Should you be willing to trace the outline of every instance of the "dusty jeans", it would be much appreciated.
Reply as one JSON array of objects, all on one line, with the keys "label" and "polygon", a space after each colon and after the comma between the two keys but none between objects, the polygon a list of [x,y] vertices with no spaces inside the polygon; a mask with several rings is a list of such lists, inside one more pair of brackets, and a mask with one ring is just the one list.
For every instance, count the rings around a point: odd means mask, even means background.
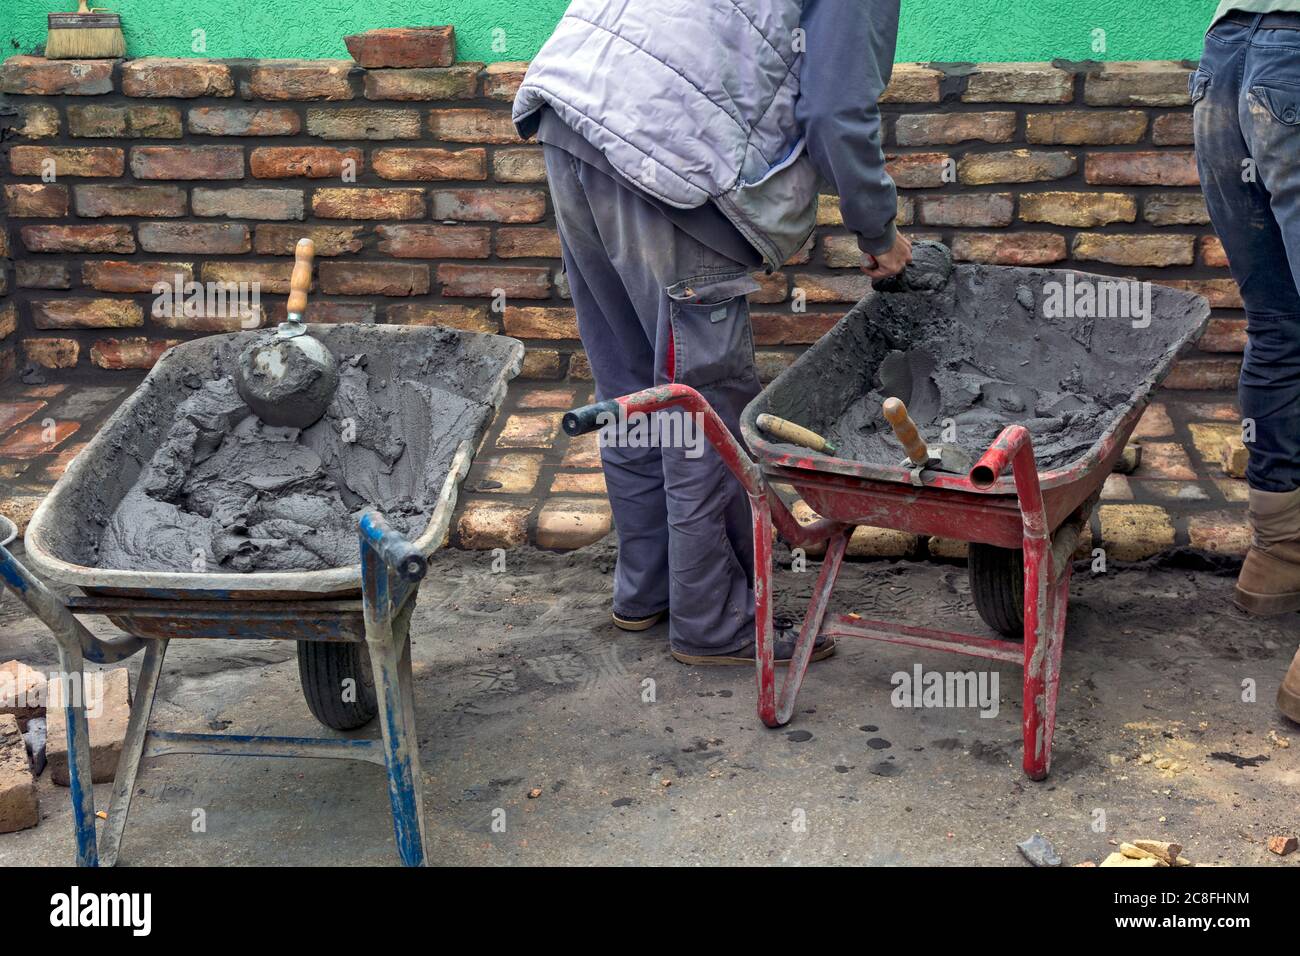
[{"label": "dusty jeans", "polygon": [[[737,436],[740,411],[759,392],[746,293],[759,288],[746,268],[689,236],[637,192],[560,148],[545,144],[544,155],[578,327],[601,401],[676,380],[700,391]],[[670,608],[669,635],[672,647],[689,653],[718,654],[734,651],[753,640],[752,540],[747,496],[713,449],[681,412],[656,412],[660,430],[653,441],[631,421],[625,433],[602,439],[601,456],[619,544],[612,606],[621,616],[640,617]]]},{"label": "dusty jeans", "polygon": [[1300,14],[1232,15],[1216,24],[1207,35],[1199,69],[1190,78],[1197,158],[1202,186],[1215,231],[1221,239],[1246,306],[1248,339],[1240,381],[1239,397],[1243,418],[1255,425],[1248,470],[1249,486],[1262,491],[1287,492],[1300,487],[1300,270],[1300,29],[1283,29],[1288,23],[1300,28]]}]

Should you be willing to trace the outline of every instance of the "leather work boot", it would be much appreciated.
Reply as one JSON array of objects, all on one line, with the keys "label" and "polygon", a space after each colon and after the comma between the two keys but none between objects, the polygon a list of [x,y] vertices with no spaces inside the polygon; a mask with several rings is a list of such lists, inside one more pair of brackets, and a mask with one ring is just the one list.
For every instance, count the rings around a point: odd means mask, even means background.
[{"label": "leather work boot", "polygon": [[1277,704],[1280,711],[1291,720],[1300,724],[1300,650],[1298,650],[1279,688],[1277,699]]},{"label": "leather work boot", "polygon": [[1249,489],[1249,516],[1253,531],[1253,540],[1237,582],[1235,600],[1237,606],[1251,614],[1266,616],[1300,610],[1300,489],[1283,493],[1267,492]]}]

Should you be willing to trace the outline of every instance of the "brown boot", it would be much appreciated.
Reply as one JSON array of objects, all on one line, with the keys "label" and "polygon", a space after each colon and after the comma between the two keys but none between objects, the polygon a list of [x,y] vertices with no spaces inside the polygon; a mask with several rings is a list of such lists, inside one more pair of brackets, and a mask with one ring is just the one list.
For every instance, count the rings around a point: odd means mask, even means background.
[{"label": "brown boot", "polygon": [[1291,720],[1300,724],[1300,650],[1298,650],[1279,688],[1277,699],[1277,704],[1280,711]]},{"label": "brown boot", "polygon": [[1253,534],[1253,543],[1248,553],[1237,583],[1235,599],[1238,606],[1249,613],[1262,616],[1276,615],[1300,610],[1300,489],[1285,493],[1265,492],[1251,489],[1249,510]]}]

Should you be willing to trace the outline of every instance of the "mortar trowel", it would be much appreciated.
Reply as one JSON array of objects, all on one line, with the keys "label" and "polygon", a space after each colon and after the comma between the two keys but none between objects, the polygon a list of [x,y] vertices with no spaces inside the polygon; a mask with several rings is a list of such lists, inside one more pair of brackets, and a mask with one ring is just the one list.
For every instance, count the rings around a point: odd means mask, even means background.
[{"label": "mortar trowel", "polygon": [[944,444],[928,445],[910,416],[904,403],[899,398],[891,397],[883,402],[883,413],[907,453],[901,464],[910,470],[912,484],[922,485],[921,472],[930,469],[964,475],[968,475],[974,463],[970,455],[956,445]]}]

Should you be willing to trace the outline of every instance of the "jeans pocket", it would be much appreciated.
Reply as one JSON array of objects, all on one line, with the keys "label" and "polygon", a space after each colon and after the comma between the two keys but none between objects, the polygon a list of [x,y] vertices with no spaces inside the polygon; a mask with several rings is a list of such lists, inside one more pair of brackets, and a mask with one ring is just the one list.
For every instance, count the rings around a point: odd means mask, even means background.
[{"label": "jeans pocket", "polygon": [[1276,121],[1288,126],[1300,125],[1300,87],[1293,87],[1275,83],[1266,85],[1257,83],[1250,88],[1250,98],[1264,105]]},{"label": "jeans pocket", "polygon": [[673,355],[673,381],[695,387],[714,385],[752,375],[754,370],[754,354],[747,295],[761,287],[747,272],[737,275],[702,277],[684,280],[668,288]]},{"label": "jeans pocket", "polygon": [[1189,75],[1188,84],[1190,102],[1193,106],[1202,99],[1207,92],[1213,76],[1204,68],[1199,68]]}]

